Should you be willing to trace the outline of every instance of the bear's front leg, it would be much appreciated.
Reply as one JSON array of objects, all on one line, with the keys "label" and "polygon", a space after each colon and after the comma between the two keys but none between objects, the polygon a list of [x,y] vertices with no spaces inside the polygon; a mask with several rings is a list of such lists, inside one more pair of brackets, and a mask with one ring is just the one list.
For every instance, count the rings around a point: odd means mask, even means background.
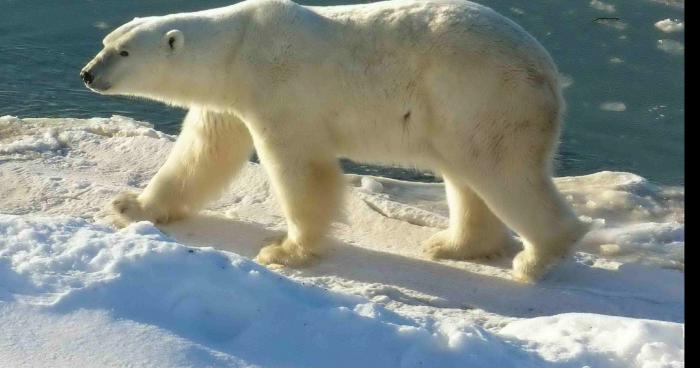
[{"label": "bear's front leg", "polygon": [[343,184],[341,172],[335,157],[321,158],[321,154],[311,155],[307,153],[302,156],[275,147],[271,150],[255,146],[270,177],[276,194],[286,218],[288,228],[286,237],[261,249],[255,260],[259,263],[266,265],[276,264],[294,267],[306,266],[320,255],[322,243],[330,225],[336,214],[342,198]]},{"label": "bear's front leg", "polygon": [[181,218],[197,210],[209,201],[216,198],[229,183],[233,176],[248,158],[252,149],[252,139],[245,125],[232,114],[216,113],[200,109],[193,108],[187,115],[183,124],[183,128],[166,162],[152,179],[142,193],[124,192],[117,195],[108,205],[109,219],[117,227],[123,227],[132,222],[147,220],[156,223],[167,223]]}]

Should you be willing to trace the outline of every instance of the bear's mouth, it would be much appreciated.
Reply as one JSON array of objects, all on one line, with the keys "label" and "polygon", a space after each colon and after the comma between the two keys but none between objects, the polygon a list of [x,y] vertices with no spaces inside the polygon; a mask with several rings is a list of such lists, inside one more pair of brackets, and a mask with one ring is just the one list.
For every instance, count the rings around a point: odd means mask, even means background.
[{"label": "bear's mouth", "polygon": [[96,80],[89,84],[85,83],[85,86],[89,89],[94,92],[101,93],[105,92],[111,88],[111,84],[102,81]]}]

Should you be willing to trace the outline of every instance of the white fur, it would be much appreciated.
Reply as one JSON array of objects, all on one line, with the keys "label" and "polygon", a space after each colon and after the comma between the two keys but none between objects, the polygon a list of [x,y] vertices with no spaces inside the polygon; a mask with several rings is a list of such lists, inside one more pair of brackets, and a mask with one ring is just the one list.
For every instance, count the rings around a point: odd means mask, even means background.
[{"label": "white fur", "polygon": [[[504,223],[523,237],[525,248],[514,260],[514,275],[525,282],[539,277],[587,231],[560,196],[551,181],[551,163],[558,139],[564,107],[555,65],[543,47],[519,26],[490,9],[470,2],[445,0],[399,0],[352,6],[305,7],[286,0],[250,0],[228,7],[206,11],[137,19],[117,29],[104,40],[105,47],[86,68],[96,77],[91,87],[102,93],[140,96],[190,108],[184,129],[169,160],[140,195],[121,195],[115,205],[126,221],[138,218],[170,220],[196,210],[222,190],[251,150],[251,139],[271,179],[289,224],[287,237],[261,250],[257,258],[262,263],[302,265],[317,255],[328,227],[341,202],[341,175],[335,158],[340,156],[368,162],[397,163],[435,170],[445,176],[450,208],[450,228],[428,240],[426,250],[432,257],[473,258],[498,253],[510,238]],[[129,57],[118,56],[125,49]]]}]

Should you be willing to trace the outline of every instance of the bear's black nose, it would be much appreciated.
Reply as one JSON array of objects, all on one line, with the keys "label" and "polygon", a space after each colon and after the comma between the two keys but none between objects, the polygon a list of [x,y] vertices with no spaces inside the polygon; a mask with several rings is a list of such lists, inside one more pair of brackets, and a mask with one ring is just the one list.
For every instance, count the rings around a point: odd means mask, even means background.
[{"label": "bear's black nose", "polygon": [[81,77],[81,78],[85,84],[91,84],[94,78],[93,78],[92,74],[87,71],[81,71],[80,75]]}]

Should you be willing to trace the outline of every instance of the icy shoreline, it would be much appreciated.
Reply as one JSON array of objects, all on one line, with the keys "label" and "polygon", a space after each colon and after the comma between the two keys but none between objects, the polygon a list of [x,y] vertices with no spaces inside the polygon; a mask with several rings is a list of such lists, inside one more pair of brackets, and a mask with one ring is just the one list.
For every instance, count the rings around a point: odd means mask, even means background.
[{"label": "icy shoreline", "polygon": [[350,193],[343,219],[335,224],[328,255],[318,264],[305,270],[282,269],[271,272],[247,260],[270,238],[284,230],[284,223],[261,167],[250,163],[222,198],[196,217],[156,229],[151,223],[138,223],[118,232],[103,223],[102,205],[120,190],[143,188],[165,158],[175,138],[154,130],[150,125],[122,117],[84,119],[21,119],[0,117],[0,279],[0,325],[8,326],[0,341],[0,363],[11,366],[108,366],[132,364],[136,366],[435,366],[510,366],[683,367],[684,341],[684,188],[658,186],[630,173],[605,172],[557,179],[557,184],[580,215],[596,226],[574,257],[539,285],[524,286],[509,281],[510,256],[487,262],[434,262],[423,259],[419,244],[447,222],[442,184],[411,183],[376,177],[347,175]]}]

